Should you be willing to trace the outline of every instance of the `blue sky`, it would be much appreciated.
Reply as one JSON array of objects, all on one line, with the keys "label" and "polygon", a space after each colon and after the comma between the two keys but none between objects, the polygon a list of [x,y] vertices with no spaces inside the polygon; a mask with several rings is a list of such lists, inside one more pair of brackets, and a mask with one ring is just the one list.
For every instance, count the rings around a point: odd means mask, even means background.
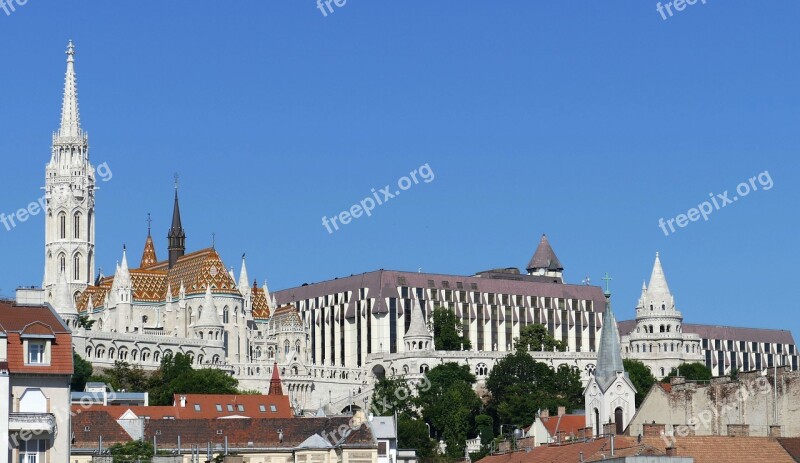
[{"label": "blue sky", "polygon": [[[82,126],[89,132],[93,164],[107,163],[114,175],[97,193],[97,264],[110,271],[126,243],[136,263],[146,235],[146,213],[151,212],[158,253],[164,258],[175,171],[180,172],[183,219],[189,251],[208,247],[215,232],[217,249],[238,272],[240,254],[247,252],[250,275],[278,289],[381,268],[464,274],[495,267],[525,266],[542,233],[547,233],[572,283],[611,272],[617,318],[631,319],[643,278],[648,279],[656,250],[660,252],[670,285],[687,322],[791,329],[798,335],[796,284],[800,136],[797,1],[707,0],[663,20],[653,1],[553,2],[395,2],[350,0],[325,18],[311,0],[156,2],[59,1],[30,0],[7,17],[0,9],[0,55],[3,90],[0,94],[0,152],[4,161],[0,211],[9,214],[40,197],[52,134],[59,122],[67,39],[75,39]],[[12,296],[14,286],[40,283],[43,265],[43,218],[39,215],[10,231],[0,228],[0,294]],[[320,218],[335,215],[427,163],[436,180],[420,184],[329,235]],[[773,183],[665,237],[658,218],[671,219],[702,202],[768,170]]]}]

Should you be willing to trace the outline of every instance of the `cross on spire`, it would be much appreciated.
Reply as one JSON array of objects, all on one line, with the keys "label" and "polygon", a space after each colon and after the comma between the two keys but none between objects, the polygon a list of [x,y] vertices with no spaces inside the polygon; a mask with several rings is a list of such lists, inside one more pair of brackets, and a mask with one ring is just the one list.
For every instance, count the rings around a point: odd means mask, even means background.
[{"label": "cross on spire", "polygon": [[179,180],[179,174],[176,172],[174,175],[174,186],[176,191],[178,190]]},{"label": "cross on spire", "polygon": [[152,235],[151,234],[151,229],[152,221],[151,214],[149,213],[147,214],[147,218],[146,220],[148,224],[148,236]]},{"label": "cross on spire", "polygon": [[610,282],[613,278],[610,276],[608,272],[607,271],[602,279],[603,281],[604,279],[606,286],[605,292],[606,296],[611,294],[609,286],[610,286]]}]

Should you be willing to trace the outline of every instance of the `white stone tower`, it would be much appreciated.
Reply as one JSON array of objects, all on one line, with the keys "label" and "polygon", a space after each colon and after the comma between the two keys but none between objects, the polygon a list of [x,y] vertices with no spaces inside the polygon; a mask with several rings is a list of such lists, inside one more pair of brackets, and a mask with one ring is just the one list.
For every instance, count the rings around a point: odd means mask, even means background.
[{"label": "white stone tower", "polygon": [[73,299],[91,283],[94,274],[95,232],[95,171],[89,160],[88,136],[80,126],[74,58],[75,52],[74,45],[70,40],[67,50],[67,63],[60,128],[53,134],[51,159],[46,167],[45,270],[43,285],[47,302],[54,303],[55,291],[60,272],[64,272],[69,286],[69,291]]},{"label": "white stone tower", "polygon": [[642,361],[650,368],[653,375],[658,379],[665,377],[673,368],[677,368],[684,363],[702,362],[701,341],[699,335],[682,332],[683,315],[676,307],[674,298],[670,290],[657,252],[649,284],[642,287],[642,292],[636,308],[636,328],[623,337],[624,357]]},{"label": "white stone tower", "polygon": [[[636,390],[624,369],[621,352],[620,339],[617,323],[611,307],[610,298],[610,292],[606,292],[607,301],[602,328],[595,372],[590,379],[584,393],[586,410],[586,426],[592,428],[595,436],[609,433],[622,434],[632,419],[636,411],[635,402]],[[611,429],[606,428],[611,423]]]}]

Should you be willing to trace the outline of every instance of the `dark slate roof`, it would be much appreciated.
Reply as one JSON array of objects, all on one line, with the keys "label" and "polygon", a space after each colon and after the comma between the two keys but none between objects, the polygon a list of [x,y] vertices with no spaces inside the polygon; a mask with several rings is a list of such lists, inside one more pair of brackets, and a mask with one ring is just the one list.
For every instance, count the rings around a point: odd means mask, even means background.
[{"label": "dark slate roof", "polygon": [[526,269],[530,272],[536,269],[543,269],[558,271],[562,271],[565,269],[555,254],[545,234],[543,234],[536,250]]},{"label": "dark slate roof", "polygon": [[[224,445],[226,436],[230,447],[249,447],[251,442],[253,448],[283,448],[290,449],[298,447],[315,434],[321,435],[329,441],[338,443],[342,438],[342,445],[346,447],[361,447],[372,448],[378,446],[368,426],[364,424],[354,431],[345,432],[346,436],[340,436],[337,429],[345,425],[349,431],[350,417],[269,419],[199,419],[177,420],[146,420],[145,425],[145,441],[151,441],[156,436],[160,448],[177,448],[178,435],[181,439],[181,446],[199,445],[204,449],[209,441],[214,448],[217,444]],[[279,431],[283,432],[283,441],[280,440]]]},{"label": "dark slate roof", "polygon": [[[712,325],[690,324],[686,323],[682,325],[683,332],[697,334],[702,338],[707,339],[731,340],[766,343],[795,344],[792,333],[787,330],[733,327]],[[630,333],[635,329],[636,325],[635,320],[627,320],[618,323],[619,329],[622,336]]]},{"label": "dark slate roof", "polygon": [[[490,278],[475,276],[464,276],[384,270],[370,272],[277,291],[274,295],[279,305],[283,305],[331,294],[350,292],[354,293],[346,307],[346,316],[354,316],[357,297],[359,288],[368,288],[368,298],[375,298],[372,314],[389,313],[385,301],[389,297],[400,298],[398,288],[402,286],[421,288],[430,288],[430,280],[436,289],[445,289],[445,281],[450,290],[476,291],[503,294],[589,300],[594,300],[594,311],[604,312],[605,300],[602,289],[596,286],[576,285],[542,281],[538,278],[525,275],[505,275],[495,274]],[[426,294],[423,300],[428,299]]]}]

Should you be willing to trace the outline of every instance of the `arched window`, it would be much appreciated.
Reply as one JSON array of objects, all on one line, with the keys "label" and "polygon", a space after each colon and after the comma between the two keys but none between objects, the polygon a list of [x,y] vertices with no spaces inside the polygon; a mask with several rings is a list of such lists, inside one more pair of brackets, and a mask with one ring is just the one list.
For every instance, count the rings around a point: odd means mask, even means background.
[{"label": "arched window", "polygon": [[284,343],[285,350],[285,354],[288,355],[290,351],[290,344],[288,340]]},{"label": "arched window", "polygon": [[664,325],[660,325],[660,333],[664,333],[665,332],[665,328]]},{"label": "arched window", "polygon": [[662,367],[661,366],[660,371],[661,376],[665,376],[665,369]]},{"label": "arched window", "polygon": [[76,239],[80,239],[81,235],[81,229],[80,225],[82,216],[80,212],[76,212],[74,215],[74,221],[73,225],[74,229],[74,236],[72,236]]},{"label": "arched window", "polygon": [[671,332],[671,325],[667,325],[667,333]]},{"label": "arched window", "polygon": [[662,310],[665,310],[666,308],[665,304],[662,304]]},{"label": "arched window", "polygon": [[66,270],[66,255],[62,252],[59,256],[59,266],[60,272],[65,272]]},{"label": "arched window", "polygon": [[224,324],[228,324],[229,322],[229,311],[228,307],[225,307],[223,310],[223,322]]},{"label": "arched window", "polygon": [[74,257],[73,266],[73,279],[76,280],[81,280],[81,258],[80,254],[76,254]]},{"label": "arched window", "polygon": [[58,216],[59,222],[59,235],[60,239],[66,239],[66,215],[64,212],[60,212]]}]

